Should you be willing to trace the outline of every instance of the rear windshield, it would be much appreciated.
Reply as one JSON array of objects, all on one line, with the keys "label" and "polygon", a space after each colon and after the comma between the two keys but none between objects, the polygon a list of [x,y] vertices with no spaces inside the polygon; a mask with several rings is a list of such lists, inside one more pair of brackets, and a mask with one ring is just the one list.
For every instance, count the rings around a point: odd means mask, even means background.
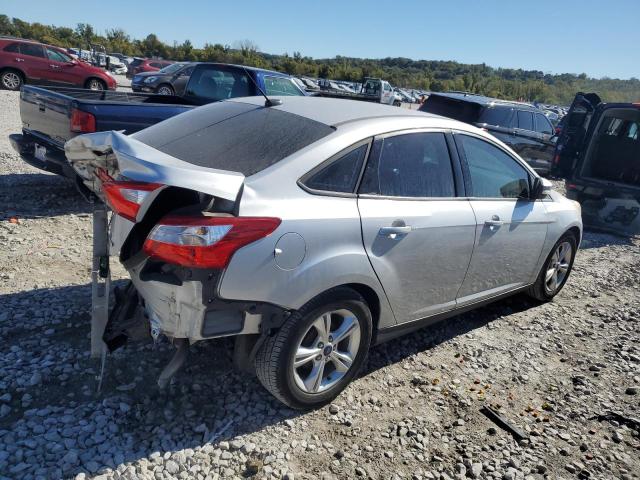
[{"label": "rear windshield", "polygon": [[479,104],[432,94],[426,101],[420,109],[422,111],[443,116],[467,123],[477,123],[482,108]]},{"label": "rear windshield", "polygon": [[136,139],[162,152],[189,163],[200,166],[236,172],[249,176],[261,171],[333,132],[332,128],[324,124],[296,115],[275,109],[244,103],[227,101],[203,106],[169,119],[132,135]]}]

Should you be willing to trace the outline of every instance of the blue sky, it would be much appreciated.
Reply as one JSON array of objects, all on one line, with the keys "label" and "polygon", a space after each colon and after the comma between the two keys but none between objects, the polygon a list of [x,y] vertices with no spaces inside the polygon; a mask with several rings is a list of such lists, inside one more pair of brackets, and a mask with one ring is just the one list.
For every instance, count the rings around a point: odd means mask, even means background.
[{"label": "blue sky", "polygon": [[106,28],[121,27],[136,39],[155,32],[165,42],[190,40],[198,48],[206,42],[232,44],[238,40],[251,39],[266,53],[300,52],[318,59],[337,55],[373,58],[402,56],[415,59],[452,60],[467,63],[485,63],[491,66],[533,69],[554,73],[586,73],[590,76],[620,78],[640,77],[640,0],[537,0],[519,1],[513,0],[363,1],[359,0],[325,1],[284,0],[280,2],[181,0],[110,0],[96,3],[84,0],[0,0],[0,13],[28,21],[63,26],[75,26],[78,22],[90,23],[102,34]]}]

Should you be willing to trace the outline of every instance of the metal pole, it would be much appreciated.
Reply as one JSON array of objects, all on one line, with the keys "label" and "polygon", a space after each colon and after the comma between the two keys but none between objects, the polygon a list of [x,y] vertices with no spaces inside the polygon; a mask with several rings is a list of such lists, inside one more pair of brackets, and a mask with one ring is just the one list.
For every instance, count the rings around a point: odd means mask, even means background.
[{"label": "metal pole", "polygon": [[109,308],[110,278],[108,243],[108,209],[104,203],[95,201],[93,211],[93,253],[91,277],[92,281],[91,339],[91,358],[101,358],[106,352],[106,346],[102,338],[108,320]]}]

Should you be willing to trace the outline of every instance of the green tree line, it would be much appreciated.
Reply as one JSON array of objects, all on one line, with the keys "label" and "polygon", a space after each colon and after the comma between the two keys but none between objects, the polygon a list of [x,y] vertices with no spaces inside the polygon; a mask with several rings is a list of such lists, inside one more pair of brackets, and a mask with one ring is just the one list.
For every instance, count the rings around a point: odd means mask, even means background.
[{"label": "green tree line", "polygon": [[583,74],[546,74],[542,71],[491,67],[484,64],[465,64],[452,61],[414,60],[407,58],[364,59],[339,56],[329,59],[314,59],[297,53],[277,55],[260,52],[257,46],[249,40],[238,41],[233,44],[207,43],[201,48],[195,48],[189,40],[171,45],[163,42],[154,34],[149,34],[143,39],[133,39],[121,28],[107,29],[102,36],[91,25],[82,23],[73,28],[32,23],[0,14],[0,34],[26,38],[61,47],[76,47],[87,48],[91,44],[101,44],[110,52],[117,52],[132,56],[157,57],[181,61],[208,61],[240,64],[272,69],[292,74],[352,81],[360,81],[367,76],[384,78],[396,86],[434,91],[466,91],[506,99],[534,101],[558,104],[569,104],[577,91],[597,92],[605,101],[614,102],[640,101],[640,80],[633,78],[626,80],[607,78],[595,79]]}]

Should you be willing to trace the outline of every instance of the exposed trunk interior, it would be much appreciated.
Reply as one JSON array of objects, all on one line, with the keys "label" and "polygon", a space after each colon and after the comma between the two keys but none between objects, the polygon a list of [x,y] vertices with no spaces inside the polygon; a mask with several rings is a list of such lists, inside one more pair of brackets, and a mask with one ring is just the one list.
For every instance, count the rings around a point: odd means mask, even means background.
[{"label": "exposed trunk interior", "polygon": [[581,174],[585,177],[624,184],[635,187],[640,187],[640,109],[624,108],[613,108],[605,111],[601,118],[587,152]]}]

